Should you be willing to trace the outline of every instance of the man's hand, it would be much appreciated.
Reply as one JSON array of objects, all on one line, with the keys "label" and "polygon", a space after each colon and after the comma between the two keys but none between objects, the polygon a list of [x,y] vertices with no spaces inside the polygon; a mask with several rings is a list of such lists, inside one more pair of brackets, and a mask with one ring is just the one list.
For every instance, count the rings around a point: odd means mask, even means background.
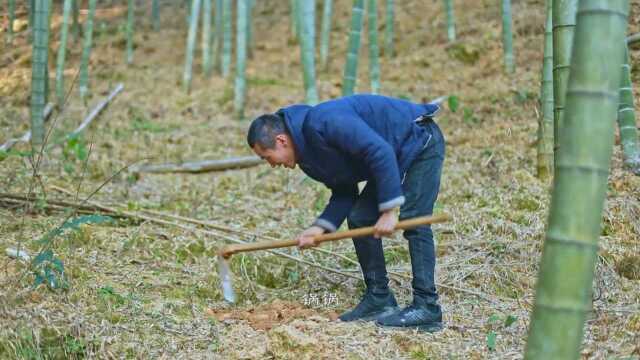
[{"label": "man's hand", "polygon": [[315,225],[310,227],[301,233],[296,239],[298,243],[298,248],[303,249],[317,246],[314,240],[315,237],[324,233],[325,229]]},{"label": "man's hand", "polygon": [[376,223],[374,227],[374,237],[379,238],[385,236],[391,235],[398,221],[397,209],[395,208],[383,212]]}]

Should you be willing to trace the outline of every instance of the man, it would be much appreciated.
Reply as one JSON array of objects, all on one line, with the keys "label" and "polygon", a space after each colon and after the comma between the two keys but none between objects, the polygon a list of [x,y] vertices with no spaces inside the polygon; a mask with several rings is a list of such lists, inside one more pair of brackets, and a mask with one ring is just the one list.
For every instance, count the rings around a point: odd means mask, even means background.
[{"label": "man", "polygon": [[[358,306],[338,317],[343,321],[376,320],[378,325],[416,328],[427,331],[438,331],[441,327],[442,317],[434,280],[435,254],[432,230],[428,225],[404,231],[403,235],[408,240],[413,274],[413,304],[399,310],[395,297],[389,288],[381,237],[391,234],[399,218],[403,219],[432,214],[439,188],[441,172],[445,152],[443,135],[431,118],[440,108],[434,104],[415,104],[407,101],[376,95],[354,95],[325,102],[315,106],[295,105],[278,110],[275,114],[265,114],[255,119],[249,129],[247,139],[250,148],[273,167],[282,166],[292,169],[297,165],[310,177],[323,183],[333,191],[325,210],[312,225],[297,237],[300,248],[315,246],[313,239],[316,235],[337,230],[347,217],[349,228],[355,228],[375,225],[375,236],[352,239],[366,284],[366,291]],[[368,182],[360,193],[357,184],[362,181]]]}]

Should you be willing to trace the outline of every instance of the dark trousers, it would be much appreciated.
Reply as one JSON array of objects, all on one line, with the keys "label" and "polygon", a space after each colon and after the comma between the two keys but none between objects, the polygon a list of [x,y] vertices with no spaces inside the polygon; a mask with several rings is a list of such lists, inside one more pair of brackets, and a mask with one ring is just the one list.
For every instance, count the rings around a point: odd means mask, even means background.
[{"label": "dark trousers", "polygon": [[[406,202],[400,208],[400,220],[420,216],[431,215],[439,190],[441,174],[445,152],[444,138],[439,128],[432,120],[424,125],[432,135],[424,148],[415,159],[404,177],[402,187]],[[414,301],[420,304],[437,304],[438,297],[435,286],[435,251],[432,231],[430,226],[421,226],[414,229],[403,231],[403,237],[408,240],[413,276],[412,282]],[[388,280],[383,251],[382,240],[371,237],[354,238],[353,241],[368,291],[377,294],[383,294],[388,292]],[[377,200],[374,187],[368,184],[361,193],[348,218],[348,224],[350,228],[354,228],[374,225],[380,216],[377,205]]]}]

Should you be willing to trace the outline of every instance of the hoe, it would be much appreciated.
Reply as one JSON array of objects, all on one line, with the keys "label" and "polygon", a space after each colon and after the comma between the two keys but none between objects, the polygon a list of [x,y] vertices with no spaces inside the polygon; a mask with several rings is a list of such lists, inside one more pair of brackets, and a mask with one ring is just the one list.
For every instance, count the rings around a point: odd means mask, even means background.
[{"label": "hoe", "polygon": [[[231,303],[235,303],[235,295],[233,287],[230,269],[228,263],[230,256],[236,253],[296,246],[298,242],[295,239],[291,240],[269,241],[244,244],[237,244],[226,246],[218,252],[218,273],[220,278],[223,295],[225,300]],[[315,243],[318,244],[325,242],[339,240],[347,238],[355,238],[374,234],[374,226],[320,235],[315,238]],[[418,217],[398,222],[394,230],[404,230],[414,228],[419,226],[445,222],[451,219],[447,214],[440,214],[442,215]]]}]

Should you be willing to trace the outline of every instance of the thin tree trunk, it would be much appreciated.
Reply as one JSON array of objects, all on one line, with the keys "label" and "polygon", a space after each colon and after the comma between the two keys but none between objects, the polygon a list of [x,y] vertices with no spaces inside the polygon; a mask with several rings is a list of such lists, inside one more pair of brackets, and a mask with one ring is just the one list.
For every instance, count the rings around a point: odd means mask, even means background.
[{"label": "thin tree trunk", "polygon": [[159,0],[152,0],[152,22],[154,31],[159,31],[160,27],[160,7]]},{"label": "thin tree trunk", "polygon": [[133,41],[134,21],[135,1],[133,0],[128,0],[126,33],[127,37],[126,50],[127,56],[126,60],[129,65],[133,62],[133,46],[134,48]]},{"label": "thin tree trunk", "polygon": [[192,69],[196,40],[197,30],[201,0],[193,0],[192,2],[189,28],[187,42],[183,80],[183,88],[188,94],[191,90],[192,76]]},{"label": "thin tree trunk", "polygon": [[248,0],[238,0],[236,9],[237,15],[236,28],[237,26],[236,33],[236,73],[234,93],[234,110],[237,118],[240,120],[244,118],[244,111],[246,87],[245,73],[246,69],[247,36],[248,26],[249,7]]},{"label": "thin tree trunk", "polygon": [[634,105],[633,89],[630,74],[630,69],[628,49],[625,41],[625,50],[624,61],[622,67],[622,78],[619,95],[620,97],[617,120],[620,134],[620,138],[623,151],[625,165],[638,175],[640,175],[640,150]]},{"label": "thin tree trunk", "polygon": [[315,0],[301,0],[298,5],[301,17],[299,19],[301,31],[300,37],[301,51],[301,61],[303,66],[304,76],[304,83],[306,98],[306,103],[313,105],[318,104],[318,95],[316,85],[315,62]]},{"label": "thin tree trunk", "polygon": [[64,105],[65,100],[64,81],[64,73],[66,53],[69,19],[71,14],[72,0],[64,0],[63,9],[63,18],[60,31],[60,43],[57,56],[56,79],[56,93],[58,108],[61,109]]},{"label": "thin tree trunk", "polygon": [[13,30],[15,18],[15,0],[8,0],[8,14],[9,18],[8,29],[8,36],[9,44],[13,44]]},{"label": "thin tree trunk", "polygon": [[377,0],[368,0],[368,24],[369,46],[369,74],[371,85],[371,92],[376,95],[379,91],[380,85],[380,75],[379,54],[378,41],[377,18]]},{"label": "thin tree trunk", "polygon": [[605,197],[614,137],[614,124],[611,120],[616,113],[624,50],[622,46],[627,25],[628,0],[581,0],[579,4],[571,70],[566,97],[565,123],[561,133],[562,146],[557,153],[555,178],[548,227],[541,260],[535,302],[524,359],[579,359],[586,315],[591,309],[593,274],[597,253],[603,205]]},{"label": "thin tree trunk", "polygon": [[211,28],[212,6],[212,0],[203,0],[202,23],[202,59],[202,68],[206,78],[211,76],[212,70],[212,61],[211,42],[212,32]]},{"label": "thin tree trunk", "polygon": [[222,51],[222,63],[221,65],[222,75],[225,79],[229,76],[230,72],[231,59],[232,45],[232,20],[231,16],[232,8],[231,0],[223,0],[223,7],[222,16],[223,20]]},{"label": "thin tree trunk", "polygon": [[253,10],[255,6],[255,0],[249,0],[248,6],[247,33],[247,55],[249,59],[253,59],[254,45],[255,45],[254,41],[253,26],[254,28],[253,19]]},{"label": "thin tree trunk", "polygon": [[343,96],[345,96],[353,94],[355,88],[357,76],[358,54],[360,46],[361,31],[363,20],[363,14],[364,0],[354,0],[353,4],[351,22],[351,29],[350,33],[347,57],[344,74],[343,87]]},{"label": "thin tree trunk", "polygon": [[74,43],[77,43],[79,39],[80,35],[79,13],[79,9],[78,2],[80,0],[72,0],[72,16],[73,20],[72,27],[72,31],[73,39]]},{"label": "thin tree trunk", "polygon": [[30,112],[32,136],[31,140],[32,144],[32,149],[34,153],[38,152],[41,148],[44,142],[44,125],[43,112],[46,101],[46,81],[48,62],[49,28],[49,0],[36,0],[32,11],[34,14],[33,25],[32,64],[31,99],[31,107]]},{"label": "thin tree trunk", "polygon": [[298,5],[299,0],[290,0],[290,20],[291,32],[292,36],[295,41],[298,41],[299,37],[299,13],[298,9],[299,7],[299,3]]},{"label": "thin tree trunk", "polygon": [[92,45],[92,41],[93,25],[96,7],[97,0],[89,0],[89,11],[85,26],[83,50],[81,58],[79,81],[79,89],[82,100],[85,101],[88,94],[89,72],[88,68]]},{"label": "thin tree trunk", "polygon": [[215,34],[213,35],[212,56],[212,67],[216,72],[221,73],[221,60],[222,32],[222,0],[215,0],[214,18],[215,24]]},{"label": "thin tree trunk", "polygon": [[320,51],[321,67],[324,71],[328,69],[329,61],[329,52],[330,36],[331,28],[332,6],[333,0],[324,0],[323,13],[321,40]]},{"label": "thin tree trunk", "polygon": [[539,121],[538,144],[538,159],[537,174],[540,179],[548,179],[553,173],[553,160],[554,156],[553,147],[554,142],[553,137],[553,115],[554,111],[553,88],[553,47],[552,24],[552,0],[547,0],[546,4],[547,10],[544,43],[544,52],[541,91],[541,116]]},{"label": "thin tree trunk", "polygon": [[511,0],[502,0],[502,30],[503,44],[504,58],[505,68],[506,72],[510,74],[515,71],[515,64],[513,52],[512,39],[512,25],[511,4]]},{"label": "thin tree trunk", "polygon": [[385,54],[388,58],[392,58],[394,55],[394,0],[386,0],[386,5],[385,28]]},{"label": "thin tree trunk", "polygon": [[554,71],[553,75],[554,93],[554,152],[558,152],[560,145],[561,133],[563,126],[563,115],[566,91],[570,71],[573,37],[575,25],[578,0],[554,0],[552,12],[553,14],[553,51]]},{"label": "thin tree trunk", "polygon": [[448,39],[450,43],[456,40],[455,20],[454,11],[453,0],[444,0],[445,9],[446,13],[447,33]]}]

